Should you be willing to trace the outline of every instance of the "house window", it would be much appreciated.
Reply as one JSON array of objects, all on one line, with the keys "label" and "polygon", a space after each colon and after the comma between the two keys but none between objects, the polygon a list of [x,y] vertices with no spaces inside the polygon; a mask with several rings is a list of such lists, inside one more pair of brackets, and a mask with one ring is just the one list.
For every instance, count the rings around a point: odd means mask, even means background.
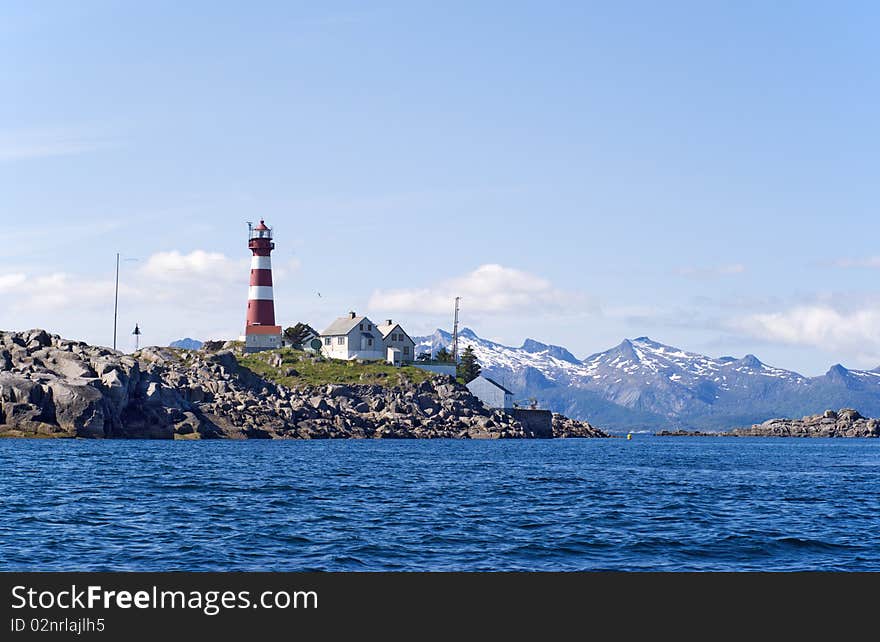
[{"label": "house window", "polygon": [[330,337],[325,337],[324,340],[324,345],[329,346],[330,346],[332,341]]},{"label": "house window", "polygon": [[405,355],[409,355],[409,346],[404,346],[403,349],[403,354]]},{"label": "house window", "polygon": [[367,345],[370,347],[373,345],[373,341],[372,339],[368,339]]},{"label": "house window", "polygon": [[364,325],[362,322],[359,326],[360,331],[364,331]]},{"label": "house window", "polygon": [[368,324],[368,331],[371,331],[372,329],[372,325],[370,324]]},{"label": "house window", "polygon": [[337,340],[338,345],[344,345],[345,343],[345,337],[343,336],[339,336]]}]

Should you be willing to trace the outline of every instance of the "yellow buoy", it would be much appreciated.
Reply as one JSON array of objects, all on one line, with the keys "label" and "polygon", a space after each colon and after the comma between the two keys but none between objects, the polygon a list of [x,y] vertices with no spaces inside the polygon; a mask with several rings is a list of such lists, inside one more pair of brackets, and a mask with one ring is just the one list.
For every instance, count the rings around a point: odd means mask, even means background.
[{"label": "yellow buoy", "polygon": [[626,438],[628,439],[626,440],[631,440],[632,438],[632,434],[630,433],[628,433]]}]

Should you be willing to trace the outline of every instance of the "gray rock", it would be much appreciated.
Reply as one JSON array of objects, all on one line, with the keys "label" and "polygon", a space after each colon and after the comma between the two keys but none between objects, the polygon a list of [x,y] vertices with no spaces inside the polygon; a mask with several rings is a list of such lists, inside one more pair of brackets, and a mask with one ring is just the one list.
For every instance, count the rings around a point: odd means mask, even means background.
[{"label": "gray rock", "polygon": [[105,437],[105,417],[106,403],[100,391],[84,382],[75,380],[66,380],[56,379],[48,383],[52,392],[56,421],[63,430],[73,436],[82,437]]},{"label": "gray rock", "polygon": [[838,412],[826,411],[820,415],[808,416],[798,419],[774,419],[746,428],[738,428],[733,430],[729,433],[736,436],[816,437],[880,437],[880,423],[875,419],[867,419],[854,409],[842,409]]},{"label": "gray rock", "polygon": [[230,349],[212,354],[147,347],[134,357],[35,331],[27,333],[0,333],[0,434],[61,434],[66,436],[170,439],[215,438],[424,438],[447,437],[520,438],[525,436],[522,425],[505,413],[487,410],[467,390],[446,376],[415,384],[404,378],[399,387],[339,384],[288,388],[271,382],[240,366]]}]

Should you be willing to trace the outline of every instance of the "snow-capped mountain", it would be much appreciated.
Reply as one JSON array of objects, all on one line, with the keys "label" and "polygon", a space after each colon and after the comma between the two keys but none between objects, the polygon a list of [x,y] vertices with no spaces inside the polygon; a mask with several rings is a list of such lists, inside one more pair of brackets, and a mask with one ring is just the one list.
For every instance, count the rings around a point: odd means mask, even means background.
[{"label": "snow-capped mountain", "polygon": [[[547,408],[615,429],[670,427],[724,428],[761,421],[775,416],[799,416],[819,412],[827,408],[855,407],[865,414],[880,414],[880,368],[872,371],[848,370],[839,365],[833,366],[824,376],[811,378],[764,364],[756,356],[712,358],[665,345],[644,337],[624,341],[609,350],[578,360],[568,349],[527,339],[519,349],[480,338],[469,328],[460,332],[459,349],[472,348],[486,373],[525,399],[534,397]],[[416,353],[437,351],[452,344],[451,334],[439,329],[431,336],[416,338]]]}]

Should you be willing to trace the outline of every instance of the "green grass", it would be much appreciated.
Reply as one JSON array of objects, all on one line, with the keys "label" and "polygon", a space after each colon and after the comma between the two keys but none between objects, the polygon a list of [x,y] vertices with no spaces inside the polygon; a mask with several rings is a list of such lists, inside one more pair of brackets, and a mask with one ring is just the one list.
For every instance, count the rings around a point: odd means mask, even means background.
[{"label": "green grass", "polygon": [[[237,355],[239,364],[268,380],[292,388],[330,384],[376,384],[388,387],[400,386],[404,378],[412,382],[417,383],[430,379],[433,374],[411,366],[396,367],[380,362],[361,364],[346,361],[326,359],[313,363],[311,355],[305,352],[286,348],[281,350]],[[269,363],[279,352],[282,356],[282,365],[277,367]],[[299,374],[287,377],[286,371],[292,368]]]}]

